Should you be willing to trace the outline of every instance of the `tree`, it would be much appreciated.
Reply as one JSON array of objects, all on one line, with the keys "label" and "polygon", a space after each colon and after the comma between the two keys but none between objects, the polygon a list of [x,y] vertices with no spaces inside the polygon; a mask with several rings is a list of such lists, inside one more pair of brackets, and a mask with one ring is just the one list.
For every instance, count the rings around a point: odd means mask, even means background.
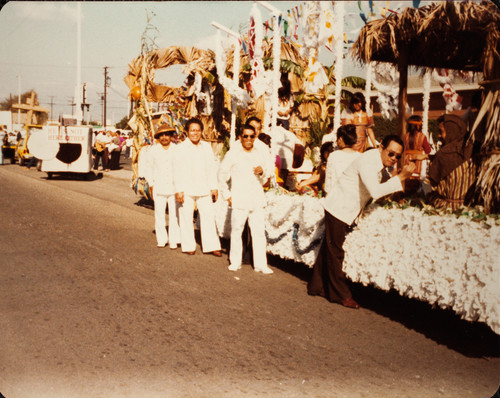
[{"label": "tree", "polygon": [[128,123],[129,119],[128,116],[125,116],[115,125],[117,129],[123,130],[125,129],[129,129]]},{"label": "tree", "polygon": [[[8,110],[10,111],[13,104],[15,104],[19,103],[18,99],[19,95],[15,95],[9,94],[9,97],[6,98],[2,101],[0,101],[0,110]],[[21,94],[21,104],[25,104],[27,99],[32,97],[31,96],[31,92],[35,90],[30,90],[25,92]],[[36,91],[35,93],[35,99],[37,96]]]}]

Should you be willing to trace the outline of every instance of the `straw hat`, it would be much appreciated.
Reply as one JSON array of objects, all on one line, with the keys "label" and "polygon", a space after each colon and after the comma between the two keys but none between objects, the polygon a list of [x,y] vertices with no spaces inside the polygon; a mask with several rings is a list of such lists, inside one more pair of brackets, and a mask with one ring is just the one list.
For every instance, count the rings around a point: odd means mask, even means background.
[{"label": "straw hat", "polygon": [[156,139],[160,133],[169,133],[172,135],[174,135],[176,133],[176,129],[166,123],[163,123],[163,124],[159,126],[154,136]]}]

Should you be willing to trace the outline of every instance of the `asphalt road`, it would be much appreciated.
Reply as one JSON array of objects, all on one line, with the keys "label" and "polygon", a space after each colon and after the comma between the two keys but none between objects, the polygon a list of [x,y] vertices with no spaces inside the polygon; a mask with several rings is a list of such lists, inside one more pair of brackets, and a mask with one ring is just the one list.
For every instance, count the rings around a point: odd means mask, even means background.
[{"label": "asphalt road", "polygon": [[466,322],[450,311],[432,309],[429,305],[353,283],[353,295],[363,307],[359,310],[351,310],[305,294],[310,271],[306,266],[269,257],[274,275],[256,274],[249,265],[236,273],[227,272],[227,244],[222,258],[205,255],[188,256],[168,248],[157,249],[153,232],[153,210],[142,204],[123,178],[110,172],[95,180],[86,181],[66,176],[47,179],[45,173],[25,169],[17,165],[0,165],[0,310],[0,393],[7,398],[34,397],[419,397],[491,397],[500,385],[499,337],[485,325]]}]

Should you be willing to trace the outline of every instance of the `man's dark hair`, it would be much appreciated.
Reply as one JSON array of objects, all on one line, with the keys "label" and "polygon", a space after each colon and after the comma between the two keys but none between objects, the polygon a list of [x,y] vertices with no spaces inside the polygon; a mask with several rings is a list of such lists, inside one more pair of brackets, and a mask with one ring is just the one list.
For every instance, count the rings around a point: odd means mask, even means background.
[{"label": "man's dark hair", "polygon": [[329,153],[333,152],[334,148],[333,146],[333,142],[330,141],[324,142],[320,148],[320,154],[321,162],[325,162],[327,161],[327,157],[326,154]]},{"label": "man's dark hair", "polygon": [[264,133],[260,133],[258,137],[259,140],[263,142],[269,147],[271,147],[271,137],[268,135]]},{"label": "man's dark hair", "polygon": [[337,133],[337,138],[342,138],[343,141],[347,148],[348,147],[352,147],[355,143],[356,145],[357,139],[356,126],[352,124],[348,124],[338,128]]},{"label": "man's dark hair", "polygon": [[261,124],[262,123],[260,119],[259,118],[255,116],[252,116],[246,120],[246,124],[248,124],[253,121],[255,121]]},{"label": "man's dark hair", "polygon": [[185,127],[186,132],[188,132],[191,124],[198,124],[200,127],[201,131],[203,131],[204,127],[202,122],[199,119],[195,118],[191,118],[186,122]]},{"label": "man's dark hair", "polygon": [[249,124],[247,123],[243,125],[240,130],[240,137],[242,133],[243,135],[243,131],[248,129],[253,131],[255,135],[255,128]]},{"label": "man's dark hair", "polygon": [[381,143],[381,145],[383,148],[387,148],[389,145],[391,141],[393,141],[397,143],[403,147],[404,150],[404,144],[401,138],[397,135],[388,135],[384,137]]}]

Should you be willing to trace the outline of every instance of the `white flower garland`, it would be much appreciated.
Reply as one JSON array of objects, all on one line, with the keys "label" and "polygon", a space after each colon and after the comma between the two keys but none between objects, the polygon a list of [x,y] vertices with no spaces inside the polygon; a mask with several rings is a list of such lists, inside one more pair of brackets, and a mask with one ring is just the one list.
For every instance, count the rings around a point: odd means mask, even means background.
[{"label": "white flower garland", "polygon": [[373,84],[379,93],[377,101],[379,103],[382,116],[387,119],[392,119],[397,114],[398,106],[399,82],[399,73],[393,65],[389,63],[375,62],[373,70],[374,74],[373,79]]},{"label": "white flower garland", "polygon": [[457,110],[461,110],[462,106],[461,102],[462,98],[458,94],[454,88],[451,83],[456,73],[445,69],[434,69],[432,73],[433,78],[438,82],[443,89],[443,97],[445,101],[446,105],[446,113],[454,112],[452,111]]},{"label": "white flower garland", "polygon": [[252,73],[250,81],[250,86],[254,95],[254,98],[258,98],[264,94],[269,84],[265,75],[265,70],[263,62],[263,50],[262,46],[263,36],[262,19],[260,11],[256,3],[254,3],[251,10],[250,16],[253,21],[253,27],[254,37],[251,45],[253,45],[253,58],[250,60],[252,68]]},{"label": "white flower garland", "polygon": [[429,106],[430,98],[431,78],[431,74],[429,69],[427,69],[424,75],[423,80],[423,86],[424,90],[423,95],[423,102],[422,100],[423,108],[422,131],[429,140],[428,121]]},{"label": "white flower garland", "polygon": [[273,56],[272,84],[273,88],[272,97],[272,108],[271,131],[276,127],[276,123],[278,115],[278,108],[279,104],[278,91],[281,86],[281,74],[280,70],[281,58],[281,35],[278,17],[278,15],[273,15],[273,27],[274,31],[273,36],[273,48],[272,52]]},{"label": "white flower garland", "polygon": [[[221,35],[219,29],[216,34],[215,53],[216,68],[219,81],[224,88],[232,98],[232,99],[236,101],[237,105],[241,107],[247,107],[252,100],[248,93],[232,80],[227,77],[225,73],[226,67],[225,63],[223,60],[223,52],[221,44]],[[239,45],[236,41],[235,46],[233,61],[235,67],[238,66],[238,69],[234,68],[234,73],[239,74]]]},{"label": "white flower garland", "polygon": [[366,109],[368,113],[371,108],[371,89],[373,73],[373,62],[369,62],[367,66],[366,78],[365,91]]},{"label": "white flower garland", "polygon": [[334,128],[333,130],[336,135],[337,130],[340,126],[341,110],[341,95],[342,89],[343,67],[343,38],[344,16],[344,6],[343,2],[335,2],[335,9],[334,35],[335,39],[335,67],[334,71],[335,79],[335,97]]},{"label": "white flower garland", "polygon": [[303,25],[302,28],[303,32],[302,39],[302,46],[299,51],[301,56],[308,59],[310,49],[316,49],[320,46],[318,38],[319,38],[319,24],[321,13],[321,7],[319,1],[309,1],[304,4],[304,12],[302,20]]},{"label": "white flower garland", "polygon": [[[343,35],[338,36],[334,34],[334,30],[337,17],[337,13],[342,12],[341,17],[343,21],[343,3],[339,8],[338,4],[334,11],[332,8],[332,2],[320,1],[320,19],[319,36],[318,34],[319,47],[328,44],[331,48],[334,38],[342,38]],[[341,28],[343,28],[343,22]]]}]

